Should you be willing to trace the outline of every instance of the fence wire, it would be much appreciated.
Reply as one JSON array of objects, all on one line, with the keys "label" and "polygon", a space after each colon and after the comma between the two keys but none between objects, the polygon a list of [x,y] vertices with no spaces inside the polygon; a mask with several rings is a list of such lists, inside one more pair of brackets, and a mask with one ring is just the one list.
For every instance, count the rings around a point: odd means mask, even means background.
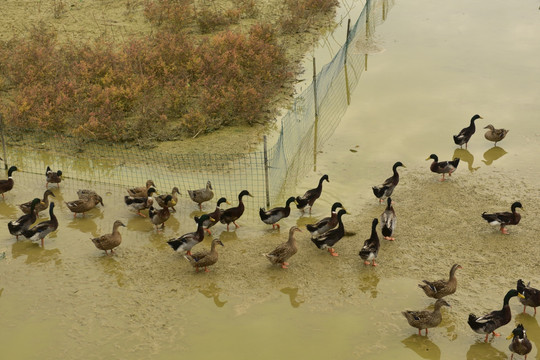
[{"label": "fence wire", "polygon": [[266,154],[262,151],[228,155],[202,153],[171,154],[150,150],[138,149],[120,144],[105,144],[97,142],[81,143],[80,139],[41,131],[31,133],[27,129],[5,128],[6,163],[15,164],[26,172],[43,175],[47,166],[62,170],[67,178],[114,186],[141,186],[151,178],[159,189],[169,191],[175,186],[179,188],[182,195],[186,196],[188,189],[202,188],[210,179],[217,197],[224,196],[234,201],[241,190],[248,189],[259,206],[283,202],[283,194],[294,188],[298,180],[315,166],[317,153],[330,138],[347,109],[349,95],[357,85],[364,69],[376,26],[385,21],[387,13],[393,4],[393,0],[368,0],[356,22],[351,28],[346,42],[330,62],[321,69],[314,82],[295,98],[292,108],[282,117],[279,135],[273,144],[269,144]]}]

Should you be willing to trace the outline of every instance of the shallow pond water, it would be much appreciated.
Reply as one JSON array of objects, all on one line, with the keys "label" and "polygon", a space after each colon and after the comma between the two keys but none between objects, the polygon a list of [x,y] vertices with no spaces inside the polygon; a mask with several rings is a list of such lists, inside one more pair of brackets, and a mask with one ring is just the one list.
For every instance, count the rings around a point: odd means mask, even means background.
[{"label": "shallow pond water", "polygon": [[[540,288],[539,249],[536,243],[540,166],[538,162],[540,131],[538,124],[540,86],[538,1],[529,0],[518,3],[487,1],[396,1],[385,24],[377,28],[375,39],[379,53],[372,54],[343,121],[317,158],[317,171],[309,174],[297,185],[295,196],[314,186],[324,172],[331,177],[310,216],[294,211],[277,232],[259,221],[254,210],[265,202],[254,198],[239,230],[227,232],[222,224],[214,227],[213,234],[224,242],[219,261],[208,273],[196,273],[183,258],[168,247],[166,240],[195,229],[191,217],[201,212],[184,195],[162,234],[155,231],[148,220],[130,213],[121,202],[125,189],[65,180],[59,189],[53,188],[60,229],[46,239],[44,249],[27,241],[17,241],[5,230],[0,238],[0,252],[7,254],[0,261],[0,354],[7,359],[105,358],[154,359],[191,358],[238,358],[387,359],[494,359],[510,357],[505,337],[491,338],[488,344],[466,324],[468,313],[483,314],[501,307],[504,295],[521,278]],[[289,226],[307,224],[327,215],[332,202],[340,200],[351,214],[343,218],[348,235],[335,246],[340,255],[334,258],[314,247],[305,231],[297,235],[299,249],[287,271],[270,265],[261,255],[286,239]],[[370,189],[389,176],[395,160],[406,164],[393,197],[398,218],[395,242],[383,241],[377,267],[365,267],[356,254],[369,236],[371,220],[383,211]],[[446,278],[452,263],[460,263],[458,292],[447,298],[452,307],[443,309],[443,322],[425,337],[409,326],[400,311],[428,309],[433,303],[416,285],[423,279]],[[42,195],[45,188],[44,177],[16,171],[14,188],[0,203],[0,215],[5,224],[21,214],[16,205]],[[484,211],[507,211],[514,200],[520,200],[524,207],[522,222],[504,236],[479,216]],[[104,198],[104,205],[75,220],[63,202],[75,199],[77,188],[94,187]],[[529,358],[539,358],[540,329],[531,309],[525,315],[516,299],[510,301],[514,319],[499,331],[508,336],[516,322],[522,322],[535,346]],[[110,231],[115,219],[124,220],[123,241],[115,256],[105,256],[88,239]],[[457,155],[463,160],[455,174],[442,184],[438,175],[430,173],[426,158],[433,152],[443,161]],[[452,138],[476,112],[483,116],[466,151],[454,145]],[[482,135],[488,123],[512,130],[496,150]],[[212,238],[208,235],[201,247],[208,247]],[[212,211],[214,204],[206,204],[204,211]]]}]

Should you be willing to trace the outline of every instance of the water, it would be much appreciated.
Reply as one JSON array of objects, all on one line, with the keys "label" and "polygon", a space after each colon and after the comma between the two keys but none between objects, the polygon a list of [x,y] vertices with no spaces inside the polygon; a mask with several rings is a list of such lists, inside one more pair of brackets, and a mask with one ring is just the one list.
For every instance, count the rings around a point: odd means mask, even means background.
[{"label": "water", "polygon": [[[369,55],[368,70],[362,76],[346,116],[317,159],[317,171],[309,174],[298,184],[295,196],[314,186],[324,172],[330,177],[310,217],[294,210],[278,232],[259,222],[253,210],[240,220],[237,231],[226,232],[223,225],[215,225],[212,233],[224,242],[218,263],[207,273],[195,273],[187,261],[170,249],[165,240],[196,229],[191,217],[200,212],[184,195],[163,232],[158,234],[148,220],[128,212],[122,202],[125,189],[65,180],[55,192],[60,228],[40,247],[27,241],[17,241],[4,229],[0,238],[0,284],[0,350],[3,358],[31,359],[86,358],[172,359],[181,356],[193,358],[241,358],[384,359],[398,356],[404,359],[482,359],[509,358],[508,343],[502,336],[487,343],[465,323],[470,311],[479,315],[501,308],[504,295],[521,278],[540,288],[535,219],[540,210],[538,204],[540,167],[535,156],[540,148],[538,120],[540,92],[538,3],[531,0],[515,4],[501,1],[453,2],[431,1],[397,1],[375,36],[378,52]],[[314,247],[305,232],[297,235],[299,249],[287,271],[273,266],[261,255],[286,239],[289,226],[309,223],[328,215],[332,202],[341,201],[351,214],[343,218],[349,234],[336,245],[337,259]],[[364,266],[357,254],[370,232],[371,220],[383,211],[370,189],[390,175],[393,162],[402,161],[408,168],[400,169],[401,181],[393,194],[398,220],[395,242],[383,241],[376,268]],[[416,285],[423,279],[446,278],[452,263],[460,263],[457,292],[446,300],[453,306],[443,309],[443,323],[421,338],[399,312],[429,308],[433,304]],[[15,187],[0,204],[0,215],[5,223],[21,214],[15,205],[43,195],[45,177],[15,172]],[[524,203],[523,220],[505,237],[479,217],[483,211],[506,211],[515,199]],[[75,199],[77,188],[93,187],[103,196],[105,205],[75,219],[62,202]],[[507,336],[516,322],[522,322],[535,346],[529,358],[539,358],[540,330],[531,309],[524,315],[517,299],[510,300],[514,319],[498,331]],[[123,241],[115,256],[106,257],[88,239],[110,231],[115,219],[124,220]],[[428,154],[436,153],[441,160],[449,160],[457,152],[463,160],[453,177],[442,184],[429,170]],[[467,150],[458,150],[451,138],[478,112],[482,117]],[[496,152],[482,135],[488,123],[511,130]],[[199,248],[209,248],[211,236],[207,236]],[[78,169],[75,164],[63,173],[67,174]],[[215,204],[207,204],[203,210],[212,211]]]}]

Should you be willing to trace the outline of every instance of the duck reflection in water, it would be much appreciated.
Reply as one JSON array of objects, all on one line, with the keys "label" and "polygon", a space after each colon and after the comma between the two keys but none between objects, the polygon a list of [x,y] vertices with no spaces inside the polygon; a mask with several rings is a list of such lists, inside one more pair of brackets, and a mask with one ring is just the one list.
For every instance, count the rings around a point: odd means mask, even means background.
[{"label": "duck reflection in water", "polygon": [[219,236],[219,240],[223,242],[238,240],[238,237],[236,232],[232,232],[222,231]]},{"label": "duck reflection in water", "polygon": [[298,300],[298,288],[286,287],[287,288],[282,288],[280,291],[285,294],[289,296],[291,307],[296,308],[300,306],[300,304],[304,303],[304,300]]},{"label": "duck reflection in water", "polygon": [[207,288],[200,287],[198,290],[201,294],[208,298],[212,298],[214,302],[217,307],[222,307],[228,302],[226,301],[221,301],[219,298],[222,289],[219,287],[214,283],[210,283]]},{"label": "duck reflection in water", "polygon": [[455,149],[452,159],[458,158],[462,161],[468,164],[468,168],[470,172],[473,172],[479,169],[481,167],[473,167],[474,160],[474,156],[466,149]]},{"label": "duck reflection in water", "polygon": [[417,334],[414,334],[401,341],[406,347],[412,350],[416,353],[422,358],[432,360],[437,360],[441,359],[441,353],[440,348],[427,337],[425,336],[421,336]]},{"label": "duck reflection in water", "polygon": [[372,298],[376,298],[378,294],[377,288],[380,278],[377,273],[378,272],[372,271],[365,271],[367,272],[362,272],[359,278],[360,282],[359,288],[363,293],[370,292]]},{"label": "duck reflection in water", "polygon": [[508,359],[508,355],[505,353],[493,347],[491,343],[487,343],[483,342],[477,342],[471,345],[466,355],[466,360],[485,360],[504,359]]},{"label": "duck reflection in water", "polygon": [[28,241],[19,241],[12,244],[12,258],[15,259],[21,256],[27,256],[25,263],[28,264],[46,263],[53,260],[56,265],[61,265],[61,260],[59,256],[61,253],[59,249],[46,249],[42,248],[38,244]]},{"label": "duck reflection in water", "polygon": [[502,148],[497,146],[494,146],[486,151],[483,155],[483,156],[485,160],[481,160],[488,166],[492,164],[492,162],[500,158],[506,154],[508,153]]},{"label": "duck reflection in water", "polygon": [[126,285],[126,281],[124,273],[124,266],[122,262],[120,262],[111,256],[100,256],[95,259],[103,268],[103,272],[109,275],[116,280],[119,287],[123,287]]}]

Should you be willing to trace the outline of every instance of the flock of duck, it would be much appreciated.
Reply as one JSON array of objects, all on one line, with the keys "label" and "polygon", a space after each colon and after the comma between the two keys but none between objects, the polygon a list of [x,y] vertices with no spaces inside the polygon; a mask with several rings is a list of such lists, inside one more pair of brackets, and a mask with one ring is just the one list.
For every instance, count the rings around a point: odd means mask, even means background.
[{"label": "flock of duck", "polygon": [[[218,223],[226,225],[228,231],[231,224],[238,228],[237,220],[244,214],[243,196],[252,196],[246,189],[238,194],[238,205],[227,209],[220,208],[223,203],[230,204],[225,197],[219,198],[214,211],[194,218],[197,225],[196,230],[166,241],[174,251],[181,252],[197,271],[202,268],[206,270],[218,261],[217,245],[224,245],[219,239],[214,239],[209,250],[192,253],[192,248],[204,240],[204,232],[211,234],[211,228]],[[45,175],[47,188],[42,199],[36,198],[18,206],[25,214],[8,223],[8,231],[18,239],[22,236],[43,245],[45,237],[58,228],[58,221],[54,213],[54,202],[49,202],[49,197],[55,194],[48,188],[50,183],[59,186],[62,179],[62,170],[54,171],[48,166]],[[380,217],[373,219],[370,239],[366,239],[358,254],[366,265],[377,266],[376,259],[381,248],[377,228],[380,222],[382,236],[392,242],[397,219],[391,196],[399,181],[398,167],[406,167],[399,161],[392,166],[393,175],[372,189],[380,204],[386,200],[386,206]],[[148,217],[158,232],[165,226],[178,201],[179,191],[175,186],[169,194],[158,195],[153,180],[148,180],[145,186],[127,189],[128,194],[124,198],[125,205],[139,216]],[[419,333],[424,329],[427,336],[428,329],[439,325],[442,320],[441,307],[450,305],[442,298],[455,293],[457,286],[456,271],[462,267],[455,263],[450,270],[449,280],[425,281],[419,285],[428,297],[437,299],[433,311],[406,311],[402,313],[411,326],[417,328]],[[479,317],[469,314],[468,324],[476,333],[486,334],[486,343],[490,334],[498,335],[495,330],[511,321],[509,301],[513,296],[518,296],[523,305],[535,307],[540,306],[540,291],[527,285],[520,278],[516,289],[509,290],[503,299],[503,308]],[[342,218],[347,212],[340,202],[335,202],[331,208],[330,216],[306,227],[311,236],[311,240],[319,249],[328,251],[331,256],[339,256],[334,247],[345,234]],[[310,209],[321,195],[324,181],[330,182],[328,175],[323,175],[315,188],[306,191],[303,196],[289,197],[284,206],[268,209],[261,208],[259,214],[261,221],[275,228],[280,228],[279,221],[290,216],[292,202],[303,212]],[[289,231],[288,240],[264,255],[271,263],[287,268],[289,259],[298,252],[294,233],[301,231],[299,227],[293,225]],[[64,203],[75,217],[92,209],[99,204],[103,205],[103,199],[94,190],[82,189],[77,192],[78,199]],[[522,208],[521,202],[514,202],[511,206],[511,212],[482,213],[482,217],[490,224],[500,226],[501,233],[508,234],[507,226],[519,224],[521,217],[515,208]],[[112,254],[123,240],[118,228],[126,226],[121,220],[115,220],[111,233],[91,239],[96,248]],[[518,325],[511,335],[513,339],[509,349],[514,353],[525,355],[531,351],[531,344],[522,325]],[[430,171],[442,175],[441,181],[445,181],[445,175],[450,176],[458,167],[460,159],[456,158],[449,161],[439,161],[437,155],[432,154],[425,160],[432,160]],[[215,193],[209,180],[204,188],[188,191],[190,198],[202,209],[202,204],[213,199]],[[475,121],[483,118],[476,114],[470,121],[470,125],[454,136],[454,142],[458,145],[467,147],[469,140],[475,132]],[[488,125],[485,139],[496,143],[504,139],[508,131]],[[13,173],[18,170],[16,166],[11,166],[8,171],[8,180],[0,180],[0,192],[3,196],[14,187]],[[49,208],[49,219],[35,225],[39,212]],[[148,209],[148,216],[140,213]],[[153,207],[156,202],[160,208]]]}]

